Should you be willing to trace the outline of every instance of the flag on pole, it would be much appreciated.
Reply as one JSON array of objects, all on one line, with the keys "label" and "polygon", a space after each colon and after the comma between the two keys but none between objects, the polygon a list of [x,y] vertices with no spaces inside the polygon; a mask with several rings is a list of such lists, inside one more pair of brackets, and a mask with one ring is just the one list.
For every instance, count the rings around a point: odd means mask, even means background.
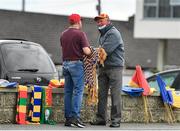
[{"label": "flag on pole", "polygon": [[129,82],[129,86],[133,87],[137,87],[142,88],[144,89],[143,94],[145,96],[146,96],[150,94],[150,87],[144,75],[140,65],[137,65],[136,68],[136,70],[132,77],[131,81]]}]

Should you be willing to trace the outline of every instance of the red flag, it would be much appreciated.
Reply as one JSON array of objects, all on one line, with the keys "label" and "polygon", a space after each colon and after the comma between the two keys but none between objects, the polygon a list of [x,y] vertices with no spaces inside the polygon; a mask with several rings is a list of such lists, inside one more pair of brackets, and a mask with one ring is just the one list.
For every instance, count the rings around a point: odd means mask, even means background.
[{"label": "red flag", "polygon": [[135,87],[139,87],[144,89],[143,95],[146,96],[150,94],[150,87],[144,75],[140,65],[138,65],[137,64],[136,69],[135,73],[134,73],[132,78],[129,84],[129,86]]}]

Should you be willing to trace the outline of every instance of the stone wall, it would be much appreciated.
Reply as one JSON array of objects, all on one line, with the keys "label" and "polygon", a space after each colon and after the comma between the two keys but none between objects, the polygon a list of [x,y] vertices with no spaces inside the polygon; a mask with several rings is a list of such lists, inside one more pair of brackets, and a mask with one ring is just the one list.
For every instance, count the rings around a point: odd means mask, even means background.
[{"label": "stone wall", "polygon": [[[143,101],[142,97],[132,97],[122,93],[122,122],[144,122],[144,110]],[[0,88],[0,123],[15,123],[16,106],[17,100],[17,89],[8,89]],[[58,123],[64,122],[64,117],[63,96],[63,88],[58,88],[60,89],[53,89],[53,108],[52,119],[56,121]],[[165,122],[165,118],[164,107],[161,98],[158,93],[152,96],[148,97],[148,101],[150,109],[152,113],[153,118],[153,122]],[[83,106],[81,112],[81,116],[83,121],[85,122],[89,122],[94,119],[96,110],[96,106],[88,106],[86,103],[86,98],[87,94],[85,91],[83,102]],[[180,119],[180,110],[178,109],[173,109],[175,116],[179,123]],[[110,98],[109,96],[108,103],[108,114],[110,114]],[[30,99],[30,95],[28,95],[28,102]],[[29,92],[30,94],[30,89]]]}]

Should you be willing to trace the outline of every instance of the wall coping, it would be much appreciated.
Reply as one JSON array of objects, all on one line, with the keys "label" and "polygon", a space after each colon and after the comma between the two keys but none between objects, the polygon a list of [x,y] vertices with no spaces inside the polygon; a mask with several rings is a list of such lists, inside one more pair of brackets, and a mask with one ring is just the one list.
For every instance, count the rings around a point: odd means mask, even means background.
[{"label": "wall coping", "polygon": [[[7,93],[13,92],[11,93],[15,92],[18,92],[17,88],[12,88],[0,87],[0,93],[3,92],[9,92]],[[60,94],[58,93],[64,93],[64,88],[53,88],[52,93],[56,94],[56,93]],[[160,96],[160,92],[156,92],[151,95],[152,96]],[[121,94],[122,95],[129,95],[127,94],[122,91]],[[31,88],[28,88],[28,92],[30,93],[31,92]],[[87,91],[85,91],[84,94],[87,94]]]}]

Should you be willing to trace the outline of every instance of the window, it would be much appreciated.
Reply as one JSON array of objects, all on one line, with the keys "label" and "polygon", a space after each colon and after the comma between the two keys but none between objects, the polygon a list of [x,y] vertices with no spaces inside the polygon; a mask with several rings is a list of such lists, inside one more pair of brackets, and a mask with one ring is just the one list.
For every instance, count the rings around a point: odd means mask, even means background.
[{"label": "window", "polygon": [[179,17],[180,19],[180,0],[170,0],[170,6],[171,4],[173,11],[173,15],[172,13],[173,17],[178,18]]},{"label": "window", "polygon": [[173,16],[173,17],[178,18],[180,18],[180,6],[173,6],[173,11],[174,9]]},{"label": "window", "polygon": [[[159,74],[163,80],[166,84],[166,85],[171,87],[173,83],[179,72],[180,71],[174,71],[170,72],[164,73]],[[153,76],[147,79],[149,86],[154,88],[158,91],[159,91],[159,87],[157,82],[156,79],[156,75],[153,75]]]},{"label": "window", "polygon": [[175,5],[173,6],[180,5],[180,0],[170,0],[170,5]]},{"label": "window", "polygon": [[171,13],[170,15],[171,9],[171,8],[169,4],[169,0],[159,0],[159,9],[158,13],[159,17],[170,17]]},{"label": "window", "polygon": [[157,1],[158,0],[145,0],[145,4],[155,4]]},{"label": "window", "polygon": [[157,0],[145,0],[144,3],[144,17],[156,17],[157,16],[158,2]]},{"label": "window", "polygon": [[144,10],[144,17],[156,17],[156,7],[151,6],[149,7],[145,7]]},{"label": "window", "polygon": [[180,0],[144,0],[144,18],[180,18]]}]

